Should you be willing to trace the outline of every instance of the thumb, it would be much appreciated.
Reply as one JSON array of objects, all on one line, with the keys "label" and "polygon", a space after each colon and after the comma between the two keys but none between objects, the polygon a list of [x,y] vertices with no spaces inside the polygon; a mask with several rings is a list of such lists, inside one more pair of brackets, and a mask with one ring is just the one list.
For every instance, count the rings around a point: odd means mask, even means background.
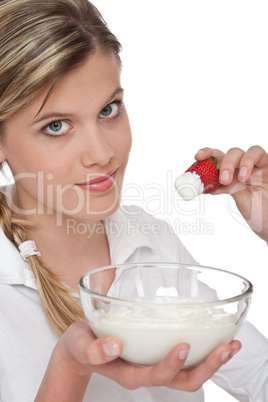
[{"label": "thumb", "polygon": [[119,339],[112,337],[105,337],[97,339],[90,328],[89,324],[85,321],[80,321],[71,325],[64,335],[66,345],[74,359],[85,365],[100,365],[116,359],[120,356],[123,350],[123,345]]}]

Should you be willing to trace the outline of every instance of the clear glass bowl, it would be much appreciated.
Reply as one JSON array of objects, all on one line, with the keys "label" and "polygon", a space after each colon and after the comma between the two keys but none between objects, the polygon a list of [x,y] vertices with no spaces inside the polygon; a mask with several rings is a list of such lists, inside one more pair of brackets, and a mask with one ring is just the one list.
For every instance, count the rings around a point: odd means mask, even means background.
[{"label": "clear glass bowl", "polygon": [[84,275],[79,282],[81,302],[85,314],[93,331],[97,337],[114,336],[120,339],[123,344],[122,358],[131,363],[139,365],[150,365],[155,364],[165,357],[173,347],[180,343],[189,343],[191,348],[184,367],[188,367],[201,363],[219,344],[231,342],[243,323],[249,308],[253,287],[247,279],[233,273],[223,270],[204,266],[169,263],[140,263],[109,266],[93,270]]}]

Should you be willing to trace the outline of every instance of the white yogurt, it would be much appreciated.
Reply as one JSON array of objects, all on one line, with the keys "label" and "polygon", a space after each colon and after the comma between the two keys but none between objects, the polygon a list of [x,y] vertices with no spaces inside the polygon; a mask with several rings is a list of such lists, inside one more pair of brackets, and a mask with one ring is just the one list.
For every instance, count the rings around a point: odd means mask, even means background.
[{"label": "white yogurt", "polygon": [[184,200],[191,200],[198,196],[199,195],[204,191],[204,185],[201,180],[199,175],[194,172],[186,172],[177,178],[175,182],[175,187],[177,191]]},{"label": "white yogurt", "polygon": [[221,344],[230,342],[233,338],[238,329],[236,316],[232,314],[226,314],[222,308],[202,307],[202,302],[198,304],[182,306],[181,301],[169,305],[161,303],[157,304],[157,308],[153,307],[149,307],[142,303],[138,307],[130,308],[123,306],[119,309],[106,312],[95,312],[95,325],[90,324],[97,337],[112,336],[119,338],[123,344],[123,351],[122,358],[132,363],[140,365],[150,365],[155,364],[164,358],[175,345],[186,342],[190,344],[191,348],[185,364],[186,367],[198,364],[206,358],[211,351]]}]

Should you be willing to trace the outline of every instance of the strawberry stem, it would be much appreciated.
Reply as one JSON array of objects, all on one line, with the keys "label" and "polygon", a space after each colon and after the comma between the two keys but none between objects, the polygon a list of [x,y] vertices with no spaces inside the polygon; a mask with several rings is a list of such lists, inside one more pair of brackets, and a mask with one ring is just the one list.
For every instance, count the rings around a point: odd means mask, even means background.
[{"label": "strawberry stem", "polygon": [[220,168],[217,162],[217,157],[211,156],[211,158],[210,158],[212,162],[214,162],[216,165],[216,169],[219,170]]}]

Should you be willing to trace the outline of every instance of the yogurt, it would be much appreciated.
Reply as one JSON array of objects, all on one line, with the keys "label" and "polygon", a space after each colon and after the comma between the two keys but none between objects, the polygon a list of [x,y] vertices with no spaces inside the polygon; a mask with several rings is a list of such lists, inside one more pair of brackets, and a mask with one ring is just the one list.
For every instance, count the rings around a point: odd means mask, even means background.
[{"label": "yogurt", "polygon": [[175,182],[174,184],[177,191],[183,199],[183,200],[188,201],[193,199],[204,192],[204,185],[201,180],[199,175],[197,173],[193,172],[185,172],[185,173],[178,177]]},{"label": "yogurt", "polygon": [[129,307],[125,306],[105,312],[106,311],[95,311],[95,322],[91,327],[97,337],[112,336],[119,338],[123,344],[123,352],[121,357],[127,361],[139,365],[154,365],[167,356],[171,349],[180,343],[189,343],[191,346],[185,365],[187,367],[198,364],[206,358],[215,348],[223,343],[229,343],[238,331],[237,318],[235,314],[227,314],[222,307],[210,307],[202,306],[202,302],[193,302],[186,300],[182,300],[166,304],[159,301],[152,305],[141,302],[137,305]]}]

